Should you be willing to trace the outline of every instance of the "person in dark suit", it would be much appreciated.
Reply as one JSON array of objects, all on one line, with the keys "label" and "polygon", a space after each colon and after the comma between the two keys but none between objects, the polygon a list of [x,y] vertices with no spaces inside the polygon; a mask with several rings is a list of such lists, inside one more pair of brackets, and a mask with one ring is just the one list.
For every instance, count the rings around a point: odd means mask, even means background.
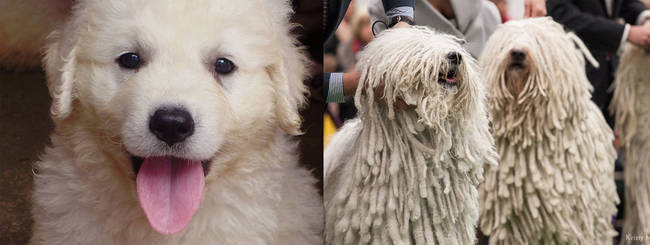
[{"label": "person in dark suit", "polygon": [[[599,63],[598,69],[587,62],[586,69],[587,75],[594,88],[592,99],[600,108],[610,126],[614,126],[614,119],[607,110],[613,95],[608,91],[614,79],[618,57],[626,41],[644,47],[650,47],[650,27],[641,26],[650,15],[645,5],[638,0],[547,0],[547,12],[557,22],[561,23],[568,29],[576,33],[584,42]],[[625,23],[618,22],[620,17]]]}]

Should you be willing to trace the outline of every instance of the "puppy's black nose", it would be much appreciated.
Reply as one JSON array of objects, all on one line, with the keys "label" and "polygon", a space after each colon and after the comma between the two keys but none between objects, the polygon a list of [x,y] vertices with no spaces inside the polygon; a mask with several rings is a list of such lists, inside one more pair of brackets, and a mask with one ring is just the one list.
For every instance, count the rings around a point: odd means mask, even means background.
[{"label": "puppy's black nose", "polygon": [[458,65],[462,62],[462,57],[459,53],[455,52],[450,52],[447,56],[447,58],[451,64]]},{"label": "puppy's black nose", "polygon": [[182,141],[193,134],[194,130],[194,122],[190,114],[186,110],[179,108],[162,108],[155,111],[154,115],[149,120],[149,130],[159,139],[165,142],[170,146]]},{"label": "puppy's black nose", "polygon": [[526,53],[522,50],[518,49],[512,49],[510,53],[512,60],[516,62],[520,62],[524,61],[526,57]]}]

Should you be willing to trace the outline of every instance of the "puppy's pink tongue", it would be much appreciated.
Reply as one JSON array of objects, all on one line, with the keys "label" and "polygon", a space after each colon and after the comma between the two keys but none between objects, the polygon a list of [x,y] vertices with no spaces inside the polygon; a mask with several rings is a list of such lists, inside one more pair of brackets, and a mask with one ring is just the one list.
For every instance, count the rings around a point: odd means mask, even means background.
[{"label": "puppy's pink tongue", "polygon": [[151,157],[144,160],[140,169],[137,175],[137,190],[140,203],[152,227],[161,234],[173,234],[182,231],[187,225],[200,205],[204,184],[204,175],[201,163],[197,161],[186,160],[173,157]]}]

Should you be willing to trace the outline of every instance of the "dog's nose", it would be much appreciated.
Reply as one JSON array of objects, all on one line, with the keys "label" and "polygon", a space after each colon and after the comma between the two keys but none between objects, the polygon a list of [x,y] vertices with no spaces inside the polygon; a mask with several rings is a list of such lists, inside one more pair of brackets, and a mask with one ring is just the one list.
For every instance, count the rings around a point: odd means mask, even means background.
[{"label": "dog's nose", "polygon": [[190,113],[183,109],[179,108],[162,108],[155,111],[154,115],[149,120],[149,130],[159,139],[171,146],[186,139],[188,137],[192,135],[194,131],[194,122]]},{"label": "dog's nose", "polygon": [[462,62],[462,57],[459,53],[455,52],[450,52],[447,56],[447,58],[451,64],[458,65]]},{"label": "dog's nose", "polygon": [[522,50],[518,49],[514,49],[512,50],[511,50],[510,54],[513,61],[522,62],[526,57],[526,53]]}]

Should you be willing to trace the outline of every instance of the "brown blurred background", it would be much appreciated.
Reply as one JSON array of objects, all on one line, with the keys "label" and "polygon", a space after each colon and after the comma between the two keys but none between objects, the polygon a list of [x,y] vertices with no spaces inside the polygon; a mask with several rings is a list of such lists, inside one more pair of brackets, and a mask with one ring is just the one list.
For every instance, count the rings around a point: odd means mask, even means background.
[{"label": "brown blurred background", "polygon": [[0,69],[0,170],[1,174],[0,181],[0,229],[0,244],[26,244],[30,237],[32,221],[30,215],[30,205],[31,191],[33,182],[32,163],[35,162],[49,140],[48,136],[53,128],[49,115],[50,98],[46,86],[44,73],[40,70],[13,72]]}]

